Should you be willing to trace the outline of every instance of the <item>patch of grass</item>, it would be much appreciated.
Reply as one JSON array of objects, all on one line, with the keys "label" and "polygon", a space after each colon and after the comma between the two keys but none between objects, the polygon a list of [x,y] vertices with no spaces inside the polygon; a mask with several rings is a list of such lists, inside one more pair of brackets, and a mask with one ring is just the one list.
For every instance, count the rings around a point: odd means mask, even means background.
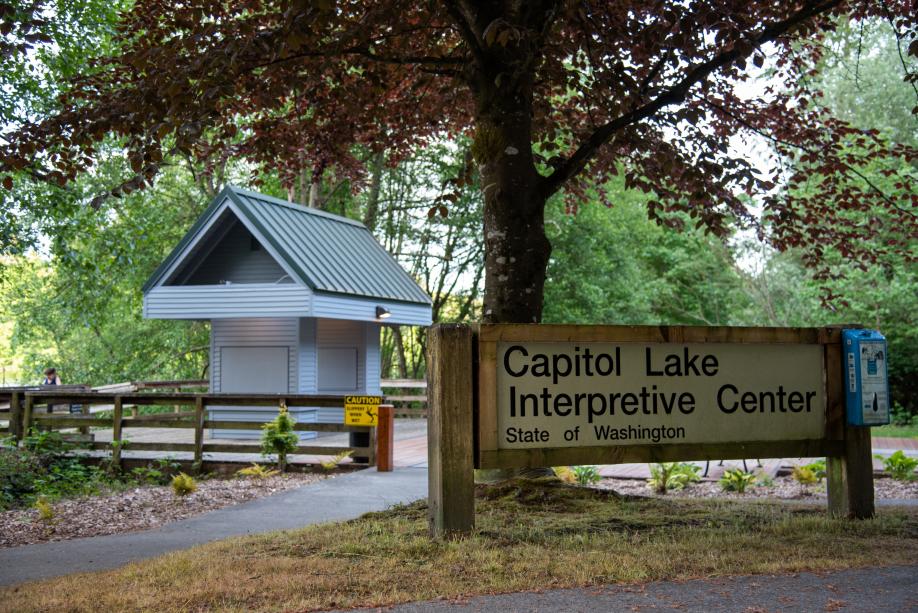
[{"label": "patch of grass", "polygon": [[888,425],[880,426],[871,428],[871,435],[877,437],[912,438],[918,438],[918,424],[908,425],[909,426]]},{"label": "patch of grass", "polygon": [[382,605],[430,598],[571,586],[754,573],[791,572],[877,565],[912,563],[918,554],[918,508],[882,509],[877,519],[853,522],[828,518],[821,507],[754,502],[623,497],[612,492],[576,487],[550,480],[522,480],[477,488],[477,529],[469,539],[436,542],[428,538],[425,504],[415,503],[340,524],[314,526],[301,530],[220,541],[93,576],[76,575],[0,590],[0,609],[8,611],[40,611],[153,610],[290,611]]}]

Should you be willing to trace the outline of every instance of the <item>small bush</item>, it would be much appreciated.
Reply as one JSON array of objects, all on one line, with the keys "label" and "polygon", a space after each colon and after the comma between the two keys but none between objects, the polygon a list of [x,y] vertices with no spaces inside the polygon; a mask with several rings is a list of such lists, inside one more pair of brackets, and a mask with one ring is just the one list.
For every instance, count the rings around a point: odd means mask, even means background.
[{"label": "small bush", "polygon": [[673,462],[669,463],[652,464],[650,468],[651,474],[648,484],[657,492],[664,495],[668,490],[681,490],[691,483],[700,481],[700,467],[691,462]]},{"label": "small bush", "polygon": [[132,469],[130,474],[139,484],[143,485],[147,484],[154,485],[168,485],[171,481],[172,475],[176,473],[180,467],[180,463],[171,457],[158,459],[144,467],[139,467]]},{"label": "small bush", "polygon": [[259,480],[274,476],[280,473],[279,471],[267,468],[266,466],[253,463],[251,466],[241,469],[235,473],[239,476],[246,477]]},{"label": "small bush", "polygon": [[38,512],[40,520],[45,523],[51,523],[56,515],[53,507],[47,497],[41,494],[36,500],[33,506]]},{"label": "small bush", "polygon": [[587,486],[599,482],[601,478],[600,474],[595,466],[585,465],[587,466],[576,466],[572,467],[572,472],[577,483],[582,486]]},{"label": "small bush", "polygon": [[769,488],[774,487],[775,483],[774,479],[769,475],[763,471],[761,471],[757,474],[756,481],[756,485],[763,487]]},{"label": "small bush", "polygon": [[197,488],[197,484],[194,478],[182,472],[172,477],[171,486],[176,496],[183,497],[195,492]]},{"label": "small bush", "polygon": [[756,480],[755,474],[746,472],[738,468],[734,469],[727,469],[724,474],[718,482],[723,490],[729,492],[745,493],[746,489]]},{"label": "small bush", "polygon": [[893,479],[900,480],[911,480],[915,478],[915,470],[918,465],[918,458],[914,458],[907,456],[902,450],[898,450],[891,455],[883,460],[884,469],[888,472]]},{"label": "small bush", "polygon": [[276,454],[278,458],[278,467],[281,472],[286,471],[287,455],[295,450],[299,441],[297,434],[293,431],[295,421],[288,411],[286,405],[282,405],[276,418],[262,426],[262,437],[261,441],[262,455],[267,456]]}]

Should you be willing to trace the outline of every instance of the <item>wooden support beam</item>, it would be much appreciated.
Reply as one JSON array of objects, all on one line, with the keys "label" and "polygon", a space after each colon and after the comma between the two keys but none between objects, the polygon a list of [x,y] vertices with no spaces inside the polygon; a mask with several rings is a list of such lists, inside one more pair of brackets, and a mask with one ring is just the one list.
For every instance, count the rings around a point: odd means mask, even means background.
[{"label": "wooden support beam", "polygon": [[473,425],[473,340],[471,327],[460,324],[439,324],[428,329],[428,404],[429,524],[431,536],[435,538],[462,536],[470,533],[474,526]]},{"label": "wooden support beam", "polygon": [[120,469],[121,465],[121,458],[123,441],[122,440],[123,408],[121,396],[115,396],[114,401],[113,414],[112,418],[113,422],[112,447],[112,458],[111,463],[112,467]]},{"label": "wooden support beam", "polygon": [[376,464],[378,472],[389,472],[393,470],[394,438],[394,408],[390,405],[380,405],[378,412],[378,425],[376,429],[377,453]]}]

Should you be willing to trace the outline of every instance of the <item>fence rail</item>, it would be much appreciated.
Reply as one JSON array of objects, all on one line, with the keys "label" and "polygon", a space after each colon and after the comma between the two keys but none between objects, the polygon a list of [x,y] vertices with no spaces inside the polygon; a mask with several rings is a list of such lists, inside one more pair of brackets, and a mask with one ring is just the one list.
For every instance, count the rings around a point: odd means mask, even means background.
[{"label": "fence rail", "polygon": [[394,391],[394,393],[386,395],[386,400],[393,405],[396,417],[419,418],[426,418],[428,414],[427,409],[427,381],[422,379],[390,379],[379,382],[383,391]]},{"label": "fence rail", "polygon": [[[88,441],[82,444],[89,449],[111,449],[113,465],[120,466],[122,450],[192,452],[196,466],[200,466],[204,453],[256,453],[261,451],[261,445],[247,444],[205,443],[204,429],[255,430],[262,428],[262,421],[207,420],[206,410],[211,407],[239,406],[344,407],[344,396],[330,395],[261,394],[208,394],[177,392],[168,393],[156,392],[117,394],[60,389],[34,389],[11,393],[9,410],[0,412],[0,420],[9,420],[9,432],[21,440],[33,425],[49,429],[78,429],[85,437],[91,427],[112,428],[112,442]],[[376,428],[335,423],[296,423],[294,431],[369,433],[369,443],[367,447],[300,445],[291,454],[336,455],[349,452],[371,465],[376,464],[377,453],[391,455],[391,445],[377,451]],[[139,428],[181,428],[194,430],[194,442],[132,442],[124,438],[124,430]],[[194,406],[194,411],[145,415],[125,416],[124,410],[127,405]],[[80,405],[80,414],[53,412],[52,408],[58,404]],[[91,405],[111,405],[111,416],[90,413]],[[48,412],[37,412],[39,406],[48,406]],[[390,417],[392,411],[380,411]]]}]

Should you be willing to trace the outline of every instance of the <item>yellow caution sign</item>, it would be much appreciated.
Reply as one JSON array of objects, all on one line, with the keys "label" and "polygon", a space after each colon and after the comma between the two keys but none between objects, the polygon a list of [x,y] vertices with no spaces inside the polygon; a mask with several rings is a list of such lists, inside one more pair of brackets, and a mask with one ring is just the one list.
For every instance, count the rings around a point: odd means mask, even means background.
[{"label": "yellow caution sign", "polygon": [[382,402],[382,396],[345,396],[345,425],[370,426],[378,426],[378,410],[379,406]]}]

